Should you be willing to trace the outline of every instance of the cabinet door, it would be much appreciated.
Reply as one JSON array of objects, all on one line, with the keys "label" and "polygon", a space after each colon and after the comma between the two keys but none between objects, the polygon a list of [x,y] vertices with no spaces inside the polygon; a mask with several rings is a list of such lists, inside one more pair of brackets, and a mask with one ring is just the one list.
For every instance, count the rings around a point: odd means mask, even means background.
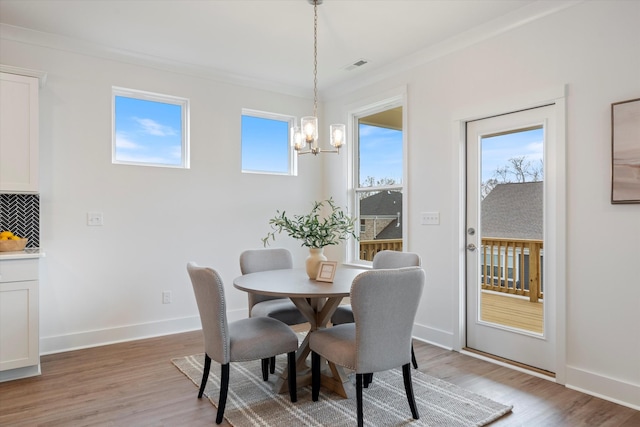
[{"label": "cabinet door", "polygon": [[38,87],[39,82],[37,78],[7,73],[0,73],[0,192],[19,193],[29,193],[38,191]]},{"label": "cabinet door", "polygon": [[38,281],[24,281],[20,282],[10,282],[0,283],[0,371],[35,365],[39,364],[39,346]]}]

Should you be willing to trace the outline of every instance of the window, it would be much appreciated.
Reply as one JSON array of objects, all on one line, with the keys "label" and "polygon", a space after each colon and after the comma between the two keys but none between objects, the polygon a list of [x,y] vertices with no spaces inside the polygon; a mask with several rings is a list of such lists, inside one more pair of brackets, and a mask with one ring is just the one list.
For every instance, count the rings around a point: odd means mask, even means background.
[{"label": "window", "polygon": [[113,96],[112,105],[113,109],[112,120],[113,124],[112,163],[121,164],[184,168],[189,168],[189,134],[188,109],[189,103],[187,99],[141,91],[114,87],[112,92]]},{"label": "window", "polygon": [[245,109],[242,109],[241,137],[242,173],[256,173],[290,175],[297,175],[295,157],[293,151],[289,145],[289,133],[294,121],[294,117]]},{"label": "window", "polygon": [[360,225],[359,241],[355,241],[350,258],[356,263],[371,261],[376,253],[382,250],[403,250],[404,223],[403,214],[403,183],[404,171],[403,100],[402,96],[376,107],[369,108],[353,115],[354,130],[353,159],[353,198],[352,203],[357,214]]}]

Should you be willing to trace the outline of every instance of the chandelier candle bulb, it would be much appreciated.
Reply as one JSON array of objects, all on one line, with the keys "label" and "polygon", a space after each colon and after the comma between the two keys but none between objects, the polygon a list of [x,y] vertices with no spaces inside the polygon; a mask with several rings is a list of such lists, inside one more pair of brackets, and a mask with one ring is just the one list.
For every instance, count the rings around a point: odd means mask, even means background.
[{"label": "chandelier candle bulb", "polygon": [[330,133],[331,137],[330,141],[331,145],[338,149],[344,144],[345,130],[346,126],[343,124],[331,124],[330,127]]},{"label": "chandelier candle bulb", "polygon": [[302,133],[299,127],[295,126],[291,128],[291,144],[293,148],[297,151],[306,147],[306,142],[302,135]]}]

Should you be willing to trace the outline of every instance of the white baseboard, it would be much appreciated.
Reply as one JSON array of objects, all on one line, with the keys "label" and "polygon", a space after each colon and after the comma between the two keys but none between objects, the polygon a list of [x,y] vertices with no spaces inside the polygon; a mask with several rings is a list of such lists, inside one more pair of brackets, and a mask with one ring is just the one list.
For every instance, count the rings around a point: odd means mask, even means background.
[{"label": "white baseboard", "polygon": [[135,340],[167,335],[201,329],[201,325],[199,316],[179,318],[139,324],[122,326],[99,330],[86,331],[62,335],[46,337],[40,337],[40,354],[43,355],[69,351]]},{"label": "white baseboard", "polygon": [[[173,334],[201,329],[201,324],[199,316],[192,316],[188,317],[169,319],[153,322],[115,327],[47,337],[40,337],[40,354],[43,355],[63,352],[129,341]],[[227,315],[228,321],[240,320],[247,317],[247,309],[228,310]]]},{"label": "white baseboard", "polygon": [[413,333],[415,339],[449,350],[453,350],[453,334],[449,332],[417,324],[414,324]]},{"label": "white baseboard", "polygon": [[640,385],[630,383],[608,377],[571,366],[566,366],[566,387],[631,408],[636,410],[640,410]]}]

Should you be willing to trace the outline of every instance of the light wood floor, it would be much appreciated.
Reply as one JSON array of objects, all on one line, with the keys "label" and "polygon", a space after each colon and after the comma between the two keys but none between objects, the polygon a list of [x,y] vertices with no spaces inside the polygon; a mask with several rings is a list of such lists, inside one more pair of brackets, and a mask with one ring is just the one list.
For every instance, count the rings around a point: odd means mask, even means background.
[{"label": "light wood floor", "polygon": [[484,290],[481,294],[481,318],[486,321],[510,327],[527,330],[537,333],[543,333],[543,301],[531,302],[527,299]]},{"label": "light wood floor", "polygon": [[[171,364],[170,359],[202,352],[202,334],[198,331],[45,356],[42,357],[42,376],[0,383],[0,426],[214,426],[216,408],[205,399],[197,399],[197,387]],[[492,426],[561,426],[640,427],[640,412],[597,398],[568,389],[555,383],[464,355],[415,341],[414,346],[420,370],[505,404],[514,405],[512,413],[493,423]]]}]

